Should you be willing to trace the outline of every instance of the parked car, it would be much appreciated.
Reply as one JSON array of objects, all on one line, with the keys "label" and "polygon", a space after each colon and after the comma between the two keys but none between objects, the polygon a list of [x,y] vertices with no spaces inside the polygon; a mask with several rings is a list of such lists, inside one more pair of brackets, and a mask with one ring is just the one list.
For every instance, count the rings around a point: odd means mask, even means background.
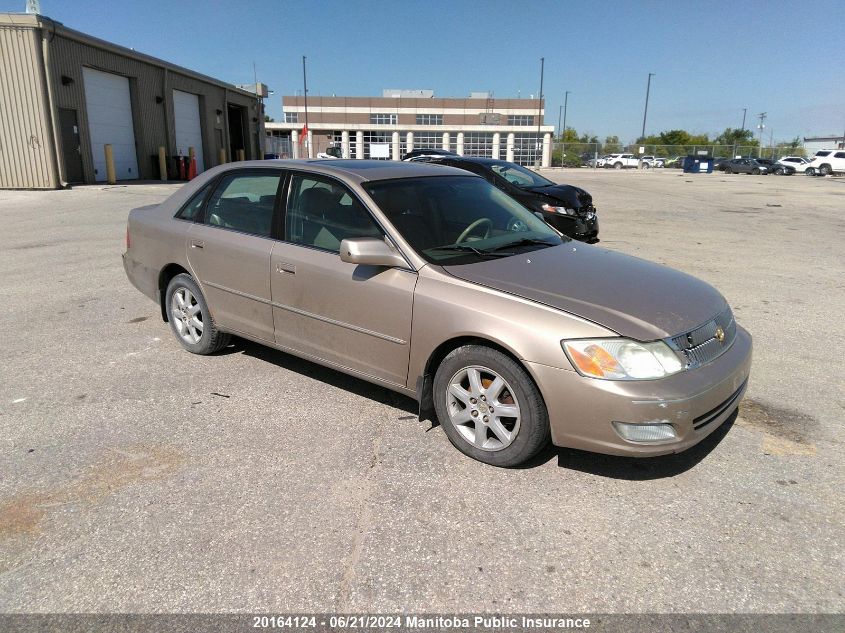
[{"label": "parked car", "polygon": [[665,167],[678,168],[683,168],[683,164],[685,156],[679,156],[675,156],[665,161],[664,164]]},{"label": "parked car", "polygon": [[518,164],[502,160],[477,157],[442,156],[425,158],[419,157],[415,161],[424,161],[467,170],[480,176],[518,201],[531,211],[541,214],[546,222],[565,235],[581,241],[592,243],[599,241],[599,222],[591,195],[583,189],[568,184],[557,184]]},{"label": "parked car", "polygon": [[787,156],[780,158],[777,162],[781,165],[790,166],[798,173],[804,173],[809,165],[810,161],[806,158],[798,156]]},{"label": "parked car", "polygon": [[403,161],[409,161],[416,158],[440,156],[455,156],[459,155],[454,152],[447,150],[431,148],[424,149],[415,149],[401,156]]},{"label": "parked car", "polygon": [[[435,165],[396,162],[324,160],[234,162],[207,170],[159,204],[130,211],[123,265],[131,283],[158,304],[178,343],[194,354],[211,354],[227,346],[232,335],[256,341],[417,399],[422,420],[435,414],[451,443],[466,455],[496,466],[516,466],[531,458],[548,443],[608,454],[647,456],[681,452],[700,442],[734,414],[749,382],[752,346],[751,336],[737,324],[724,297],[709,284],[664,266],[585,244],[575,245],[486,180],[462,170]],[[316,444],[329,433],[345,434],[353,442],[348,425],[370,421],[333,417],[332,409],[350,404],[327,401],[325,419],[311,421]],[[290,408],[284,382],[275,382],[280,415]],[[223,355],[212,362],[230,364],[232,356]]]},{"label": "parked car", "polygon": [[760,158],[756,159],[758,163],[766,166],[769,174],[780,175],[794,175],[795,171],[794,167],[782,164],[771,159]]},{"label": "parked car", "polygon": [[740,158],[728,161],[725,165],[723,170],[726,174],[737,173],[741,173],[759,175],[766,175],[768,172],[768,166],[760,162],[756,159],[750,158]]},{"label": "parked car", "polygon": [[722,157],[715,157],[713,160],[713,171],[724,171],[726,164],[732,160],[731,158]]},{"label": "parked car", "polygon": [[588,167],[603,167],[605,162],[609,157],[609,155],[603,155],[605,156],[591,158],[587,162]]},{"label": "parked car", "polygon": [[824,176],[839,172],[845,172],[845,150],[824,150],[818,151],[807,166],[805,172],[807,175],[820,175]]},{"label": "parked car", "polygon": [[643,167],[648,168],[660,168],[664,167],[664,163],[665,159],[661,158],[651,155],[645,155],[641,157]]},{"label": "parked car", "polygon": [[606,168],[612,168],[618,170],[628,168],[635,168],[639,167],[639,159],[633,154],[610,154],[603,166]]}]

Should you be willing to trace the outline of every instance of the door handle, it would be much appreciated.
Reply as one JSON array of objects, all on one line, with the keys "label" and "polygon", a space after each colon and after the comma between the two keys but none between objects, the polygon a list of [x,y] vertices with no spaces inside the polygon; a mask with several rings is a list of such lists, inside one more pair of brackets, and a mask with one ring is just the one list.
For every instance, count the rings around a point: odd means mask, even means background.
[{"label": "door handle", "polygon": [[191,247],[200,249],[204,248],[204,242],[199,240],[191,240]]},{"label": "door handle", "polygon": [[276,272],[282,274],[296,274],[296,265],[290,264],[283,262],[276,262]]}]

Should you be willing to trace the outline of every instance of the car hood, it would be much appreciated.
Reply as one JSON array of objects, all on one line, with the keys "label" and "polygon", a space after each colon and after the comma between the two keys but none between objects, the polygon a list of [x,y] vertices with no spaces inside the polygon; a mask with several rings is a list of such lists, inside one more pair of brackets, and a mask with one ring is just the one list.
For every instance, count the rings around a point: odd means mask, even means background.
[{"label": "car hood", "polygon": [[527,187],[523,190],[536,194],[539,194],[553,200],[563,202],[567,208],[578,210],[584,207],[588,207],[592,205],[592,197],[587,191],[575,186],[563,184],[549,185]]},{"label": "car hood", "polygon": [[594,322],[625,336],[644,341],[660,339],[688,332],[724,310],[727,302],[716,289],[701,280],[671,268],[605,249],[576,242],[567,242],[562,245],[503,258],[475,263],[442,267],[450,274],[458,278],[551,306]]}]

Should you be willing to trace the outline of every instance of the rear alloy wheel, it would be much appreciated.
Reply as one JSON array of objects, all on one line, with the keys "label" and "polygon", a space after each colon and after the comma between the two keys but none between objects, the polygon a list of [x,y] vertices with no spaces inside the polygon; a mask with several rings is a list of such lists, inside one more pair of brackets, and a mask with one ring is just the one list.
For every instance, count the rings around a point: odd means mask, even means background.
[{"label": "rear alloy wheel", "polygon": [[759,168],[754,168],[751,172],[752,175],[760,175],[761,172]]},{"label": "rear alloy wheel", "polygon": [[785,171],[783,168],[778,168],[774,170],[775,175],[784,175]]},{"label": "rear alloy wheel", "polygon": [[733,172],[732,168],[730,167],[725,167],[724,169],[724,173],[727,174],[732,174]]},{"label": "rear alloy wheel", "polygon": [[174,277],[168,285],[165,295],[169,323],[174,334],[182,346],[190,352],[202,355],[211,354],[228,345],[231,336],[217,329],[202,293],[195,281],[187,274],[181,274]]},{"label": "rear alloy wheel", "polygon": [[614,164],[614,168],[618,170],[622,169],[623,166],[621,162],[618,162]]},{"label": "rear alloy wheel", "polygon": [[811,167],[808,167],[805,171],[805,175],[810,176],[815,176],[816,174],[815,168]]},{"label": "rear alloy wheel", "polygon": [[832,173],[832,169],[830,165],[826,164],[824,164],[820,166],[819,171],[820,175],[825,176],[829,175]]},{"label": "rear alloy wheel", "polygon": [[453,350],[440,364],[434,378],[434,396],[437,415],[449,440],[463,453],[479,461],[498,466],[507,467],[519,465],[534,456],[548,443],[550,434],[547,410],[537,387],[522,367],[512,359],[499,351],[479,345],[469,345]]}]

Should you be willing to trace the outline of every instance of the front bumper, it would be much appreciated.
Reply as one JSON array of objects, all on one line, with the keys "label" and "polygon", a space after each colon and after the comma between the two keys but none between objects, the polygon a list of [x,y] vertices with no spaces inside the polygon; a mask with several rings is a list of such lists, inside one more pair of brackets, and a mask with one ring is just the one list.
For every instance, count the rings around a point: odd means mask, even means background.
[{"label": "front bumper", "polygon": [[574,239],[587,242],[598,241],[599,227],[598,217],[594,210],[583,215],[575,216],[552,214],[544,212],[544,220],[560,232]]},{"label": "front bumper", "polygon": [[[731,348],[709,364],[662,379],[649,381],[608,381],[584,377],[572,370],[560,369],[534,363],[527,363],[543,394],[549,415],[553,444],[605,454],[643,457],[677,453],[692,447],[718,428],[736,409],[747,388],[752,356],[752,339],[747,331],[738,326],[737,335]],[[671,440],[649,443],[627,441],[618,435],[611,424],[615,421],[629,423],[663,423],[672,425],[677,437]]]}]

